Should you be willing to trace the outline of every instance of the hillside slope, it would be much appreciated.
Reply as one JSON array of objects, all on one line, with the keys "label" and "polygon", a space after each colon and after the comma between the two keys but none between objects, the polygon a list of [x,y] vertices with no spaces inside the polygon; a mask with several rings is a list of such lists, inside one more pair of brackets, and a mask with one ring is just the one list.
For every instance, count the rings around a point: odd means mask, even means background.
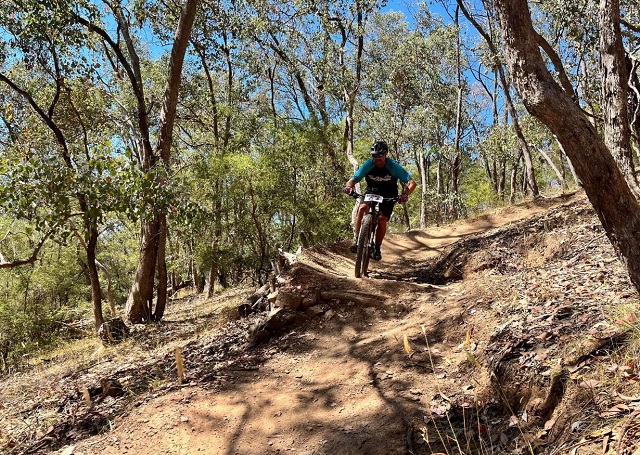
[{"label": "hillside slope", "polygon": [[[123,454],[277,454],[596,453],[635,453],[640,429],[640,391],[635,346],[627,342],[637,330],[637,297],[583,195],[578,194],[519,205],[449,226],[388,237],[369,279],[353,279],[353,259],[345,243],[318,246],[304,252],[283,278],[280,292],[312,299],[315,304],[289,321],[289,325],[264,343],[247,343],[249,329],[260,322],[261,314],[224,323],[219,315],[233,312],[245,294],[216,301],[216,310],[206,309],[196,298],[173,306],[165,322],[152,337],[146,328],[130,341],[128,358],[104,352],[80,370],[69,368],[39,379],[38,388],[25,388],[29,375],[14,378],[12,384],[3,384],[2,433],[8,453]],[[88,407],[80,392],[108,378],[118,381],[123,393],[101,393]],[[180,346],[185,362],[186,384],[177,385],[173,349]],[[27,399],[18,400],[20,387],[27,392]],[[20,423],[31,422],[31,434]]]}]

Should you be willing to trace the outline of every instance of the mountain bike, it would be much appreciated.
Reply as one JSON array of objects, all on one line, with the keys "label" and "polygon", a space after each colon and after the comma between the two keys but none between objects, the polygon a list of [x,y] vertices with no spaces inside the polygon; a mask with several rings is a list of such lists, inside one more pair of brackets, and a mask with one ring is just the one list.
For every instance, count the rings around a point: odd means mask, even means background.
[{"label": "mountain bike", "polygon": [[379,211],[379,206],[382,202],[389,201],[397,202],[399,197],[387,198],[374,194],[359,194],[354,191],[350,195],[356,199],[363,198],[361,202],[369,206],[369,212],[364,215],[361,222],[360,230],[358,234],[356,242],[357,246],[355,266],[355,277],[358,278],[368,275],[368,267],[371,256],[375,249],[375,244],[376,230],[378,225]]}]

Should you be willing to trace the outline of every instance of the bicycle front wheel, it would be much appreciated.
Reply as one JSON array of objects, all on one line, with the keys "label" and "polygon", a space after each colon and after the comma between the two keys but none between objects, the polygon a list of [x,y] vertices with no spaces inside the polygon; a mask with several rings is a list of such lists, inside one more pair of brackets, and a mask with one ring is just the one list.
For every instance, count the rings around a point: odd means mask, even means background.
[{"label": "bicycle front wheel", "polygon": [[366,276],[369,260],[369,246],[372,227],[373,217],[371,214],[365,214],[363,217],[357,242],[357,249],[355,267],[355,277],[359,278],[362,276]]}]

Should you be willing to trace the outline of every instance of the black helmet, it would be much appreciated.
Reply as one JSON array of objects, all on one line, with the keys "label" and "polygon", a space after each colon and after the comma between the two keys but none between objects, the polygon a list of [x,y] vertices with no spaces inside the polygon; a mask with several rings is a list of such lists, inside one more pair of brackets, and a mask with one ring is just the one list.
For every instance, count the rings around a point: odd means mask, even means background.
[{"label": "black helmet", "polygon": [[388,152],[388,145],[383,141],[377,141],[372,145],[371,150],[371,154],[374,158],[375,157],[381,156]]}]

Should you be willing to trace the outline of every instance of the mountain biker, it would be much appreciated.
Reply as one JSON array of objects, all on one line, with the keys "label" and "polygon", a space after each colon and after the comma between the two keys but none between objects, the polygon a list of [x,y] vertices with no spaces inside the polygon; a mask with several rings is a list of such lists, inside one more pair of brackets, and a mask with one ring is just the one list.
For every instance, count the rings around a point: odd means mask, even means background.
[{"label": "mountain biker", "polygon": [[[345,183],[344,192],[349,195],[353,193],[355,184],[365,178],[367,185],[365,194],[372,193],[388,198],[398,197],[398,189],[397,184],[398,180],[405,184],[403,192],[398,198],[398,202],[404,203],[408,200],[408,196],[414,191],[417,185],[408,172],[396,161],[387,157],[388,145],[383,141],[376,141],[371,148],[371,158],[364,162],[350,179]],[[371,257],[378,262],[381,258],[380,248],[386,233],[387,223],[392,214],[395,202],[391,201],[385,201],[381,204],[375,241],[375,249]],[[364,214],[368,212],[369,206],[360,202],[357,213],[354,229],[354,242],[349,249],[355,253],[357,249],[357,237]]]}]

